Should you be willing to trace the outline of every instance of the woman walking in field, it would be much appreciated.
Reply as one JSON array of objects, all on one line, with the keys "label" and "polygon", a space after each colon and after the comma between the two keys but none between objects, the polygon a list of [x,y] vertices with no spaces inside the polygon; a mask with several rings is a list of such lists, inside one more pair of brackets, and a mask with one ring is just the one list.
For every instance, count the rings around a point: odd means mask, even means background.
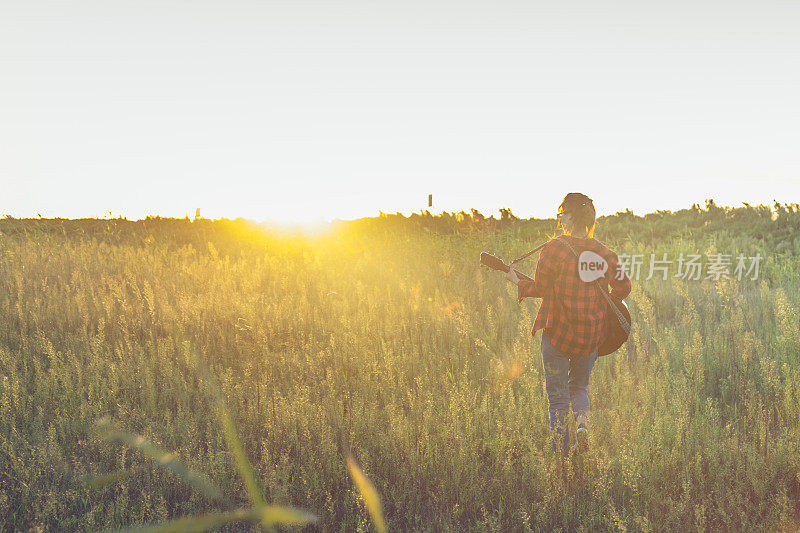
[{"label": "woman walking in field", "polygon": [[564,234],[550,240],[541,251],[533,281],[520,280],[513,268],[509,269],[507,279],[517,285],[519,301],[529,296],[543,299],[534,323],[532,334],[543,328],[541,349],[549,407],[549,421],[554,437],[553,448],[556,452],[560,443],[563,454],[569,451],[569,436],[567,422],[567,413],[571,402],[576,420],[578,449],[587,452],[589,445],[587,417],[589,409],[588,386],[590,375],[605,335],[603,326],[607,307],[604,297],[596,287],[595,280],[615,298],[624,299],[631,291],[631,281],[619,265],[617,255],[603,244],[593,238],[596,212],[591,199],[582,193],[568,193],[558,209],[557,219]]}]

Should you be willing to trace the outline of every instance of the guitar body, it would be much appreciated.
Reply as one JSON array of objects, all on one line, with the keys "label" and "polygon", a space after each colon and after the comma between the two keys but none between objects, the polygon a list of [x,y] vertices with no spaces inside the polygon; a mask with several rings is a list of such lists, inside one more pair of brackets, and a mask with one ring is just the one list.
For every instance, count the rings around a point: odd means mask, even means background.
[{"label": "guitar body", "polygon": [[[605,339],[598,348],[598,356],[604,356],[612,353],[616,351],[627,341],[629,334],[622,325],[613,309],[610,308],[610,304],[606,301],[606,310],[604,324]],[[483,251],[480,255],[480,263],[495,270],[507,272],[511,268],[500,259]],[[629,324],[631,324],[631,317],[627,305],[624,301],[611,296],[610,298],[616,307]],[[517,274],[520,279],[532,280],[534,279],[518,271]]]},{"label": "guitar body", "polygon": [[[610,304],[606,302],[606,310],[604,324],[605,339],[598,348],[598,356],[602,356],[610,354],[616,351],[627,341],[629,334],[625,330],[618,319],[615,312],[610,308]],[[631,323],[631,317],[627,305],[624,301],[610,296],[611,300],[630,325]]]}]

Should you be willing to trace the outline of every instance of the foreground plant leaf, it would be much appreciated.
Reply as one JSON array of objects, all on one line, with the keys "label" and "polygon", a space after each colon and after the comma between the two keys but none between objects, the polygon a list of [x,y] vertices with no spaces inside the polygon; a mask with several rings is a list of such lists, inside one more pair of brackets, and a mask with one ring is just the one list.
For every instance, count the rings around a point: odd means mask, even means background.
[{"label": "foreground plant leaf", "polygon": [[346,459],[349,471],[352,478],[363,499],[377,531],[380,533],[386,533],[387,527],[383,515],[380,497],[374,485],[363,472],[350,453],[346,451]]},{"label": "foreground plant leaf", "polygon": [[184,532],[188,533],[201,532],[220,527],[234,521],[254,521],[253,509],[240,509],[228,512],[208,514],[192,517],[183,518],[151,526],[146,526],[126,529],[121,531],[132,533],[134,532],[141,533],[171,533]]},{"label": "foreground plant leaf", "polygon": [[160,524],[127,529],[122,531],[129,533],[176,533],[180,532],[197,533],[221,527],[231,522],[242,521],[254,523],[260,523],[265,526],[270,527],[277,525],[298,526],[317,522],[317,517],[310,513],[295,508],[269,505],[267,506],[248,509],[238,509],[230,512],[207,514],[194,517],[183,518]]},{"label": "foreground plant leaf", "polygon": [[257,508],[264,508],[266,504],[263,494],[258,484],[253,470],[239,439],[234,422],[228,410],[220,389],[214,380],[210,380],[212,391],[216,399],[218,407],[220,420],[227,445],[234,457],[237,466],[244,481],[247,492],[252,501]]},{"label": "foreground plant leaf", "polygon": [[174,454],[166,452],[148,441],[142,436],[121,431],[114,427],[108,418],[104,417],[96,423],[102,435],[106,440],[117,441],[137,450],[147,457],[153,460],[160,466],[174,473],[191,486],[213,500],[227,503],[228,501],[207,476],[192,470],[178,459]]},{"label": "foreground plant leaf", "polygon": [[86,488],[94,490],[101,489],[108,485],[115,483],[131,474],[131,470],[120,469],[107,474],[95,476],[88,476],[84,477],[80,480]]},{"label": "foreground plant leaf", "polygon": [[261,518],[260,519],[262,525],[270,527],[274,525],[304,525],[310,523],[316,523],[318,519],[314,514],[302,510],[291,507],[268,505],[263,507],[254,509],[254,513]]}]

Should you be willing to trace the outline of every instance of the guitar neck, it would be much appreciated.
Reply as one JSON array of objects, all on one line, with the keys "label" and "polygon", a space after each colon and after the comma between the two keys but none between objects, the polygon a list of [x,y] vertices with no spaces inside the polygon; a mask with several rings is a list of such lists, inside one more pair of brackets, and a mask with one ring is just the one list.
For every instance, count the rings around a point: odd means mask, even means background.
[{"label": "guitar neck", "polygon": [[[484,252],[480,254],[480,263],[490,268],[508,273],[511,268],[500,259],[488,253]],[[515,269],[519,278],[522,280],[533,281],[533,278]]]}]

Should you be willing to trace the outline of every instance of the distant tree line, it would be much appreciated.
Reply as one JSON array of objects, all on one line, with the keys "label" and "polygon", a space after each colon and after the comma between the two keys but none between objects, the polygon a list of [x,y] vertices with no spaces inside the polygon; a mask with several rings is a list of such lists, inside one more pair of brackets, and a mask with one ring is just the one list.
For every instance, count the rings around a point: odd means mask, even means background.
[{"label": "distant tree line", "polygon": [[[744,204],[740,207],[723,207],[708,199],[703,207],[695,203],[689,208],[676,211],[660,210],[639,216],[629,209],[615,214],[599,217],[595,236],[601,240],[632,240],[655,243],[666,239],[723,233],[733,237],[743,236],[764,241],[778,252],[800,255],[800,204],[774,202],[773,206]],[[208,242],[214,242],[218,249],[231,246],[233,250],[248,238],[262,236],[277,238],[304,236],[298,232],[290,234],[277,228],[243,219],[227,220],[151,217],[135,221],[124,219],[71,219],[15,218],[7,216],[0,220],[0,237],[44,238],[56,234],[73,239],[93,239],[115,243],[147,245],[155,240],[174,246],[192,245],[206,247]],[[407,215],[382,213],[378,216],[349,221],[333,221],[332,231],[391,232],[421,232],[449,234],[501,231],[511,230],[517,233],[535,234],[544,237],[556,234],[555,219],[519,218],[508,208],[500,208],[498,217],[485,215],[475,208],[468,211],[433,213],[425,210]]]}]

